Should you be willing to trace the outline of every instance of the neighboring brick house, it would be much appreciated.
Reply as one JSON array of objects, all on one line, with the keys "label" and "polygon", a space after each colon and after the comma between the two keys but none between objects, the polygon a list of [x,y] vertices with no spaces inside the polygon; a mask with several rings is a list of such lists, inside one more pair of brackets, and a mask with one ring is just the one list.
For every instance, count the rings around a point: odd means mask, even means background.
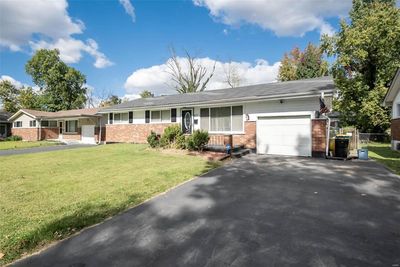
[{"label": "neighboring brick house", "polygon": [[[102,115],[98,113],[99,109],[95,108],[96,109],[81,109],[53,112],[48,112],[26,109],[22,109],[20,110],[10,117],[9,121],[12,122],[12,135],[17,135],[22,137],[25,141],[47,140],[51,139],[65,141],[75,140],[84,143],[97,143],[104,140],[105,132],[104,126],[106,118]],[[101,134],[102,138],[98,139]]]},{"label": "neighboring brick house", "polygon": [[270,154],[312,156],[324,156],[326,149],[326,120],[319,116],[321,96],[330,104],[336,87],[330,77],[264,84],[217,90],[211,90],[195,93],[168,95],[158,97],[137,99],[102,109],[98,112],[108,117],[106,125],[105,138],[106,142],[119,142],[146,143],[146,139],[152,130],[161,135],[165,128],[172,124],[179,124],[185,134],[191,134],[194,130],[201,129],[208,131],[210,135],[210,145],[223,145],[227,143],[231,143],[256,150],[260,154]]},{"label": "neighboring brick house", "polygon": [[8,120],[11,116],[12,114],[3,110],[0,110],[0,140],[7,137],[11,135],[11,124]]},{"label": "neighboring brick house", "polygon": [[391,118],[391,131],[392,145],[392,149],[396,150],[400,150],[400,67],[396,73],[396,74],[386,95],[384,101],[384,106],[392,107]]}]

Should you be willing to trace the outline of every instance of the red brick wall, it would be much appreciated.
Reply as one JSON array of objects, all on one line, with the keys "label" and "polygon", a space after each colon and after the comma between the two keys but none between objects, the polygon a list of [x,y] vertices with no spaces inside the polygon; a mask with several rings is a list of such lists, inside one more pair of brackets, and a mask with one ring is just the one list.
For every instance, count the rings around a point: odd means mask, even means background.
[{"label": "red brick wall", "polygon": [[57,128],[41,128],[41,138],[42,140],[49,139],[58,139],[59,133],[59,128],[55,127]]},{"label": "red brick wall", "polygon": [[326,152],[326,133],[327,135],[326,123],[327,123],[325,119],[315,119],[313,120],[312,121],[312,156],[315,157],[324,157]]},{"label": "red brick wall", "polygon": [[175,123],[165,123],[161,124],[106,124],[105,137],[107,142],[116,142],[139,143],[147,143],[147,136],[153,131],[160,135],[163,134],[165,128]]},{"label": "red brick wall", "polygon": [[39,129],[37,128],[12,128],[12,135],[14,135],[21,136],[23,140],[28,141],[37,141],[38,139],[38,133]]},{"label": "red brick wall", "polygon": [[[246,121],[244,125],[245,134],[236,134],[232,135],[233,141],[233,146],[242,145],[247,148],[254,149],[256,148],[256,122],[252,121]],[[209,144],[212,145],[224,145],[228,143],[227,136],[228,135],[218,134],[210,134],[210,139]]]},{"label": "red brick wall", "polygon": [[392,140],[400,141],[400,118],[396,118],[398,119],[393,119],[391,122],[391,132]]}]

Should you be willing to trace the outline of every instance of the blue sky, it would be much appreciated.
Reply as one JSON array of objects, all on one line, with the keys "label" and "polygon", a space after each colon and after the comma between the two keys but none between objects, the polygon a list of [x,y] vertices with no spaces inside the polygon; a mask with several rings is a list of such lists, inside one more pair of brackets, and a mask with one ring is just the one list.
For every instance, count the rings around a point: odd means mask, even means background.
[{"label": "blue sky", "polygon": [[[121,96],[135,97],[142,89],[149,89],[157,94],[174,93],[164,64],[169,57],[168,46],[174,46],[178,54],[182,56],[184,48],[199,57],[204,65],[211,66],[214,61],[218,62],[216,75],[210,85],[210,89],[225,87],[223,73],[224,63],[232,61],[243,76],[242,85],[275,80],[280,60],[285,52],[296,46],[303,48],[308,42],[318,43],[322,31],[331,33],[337,28],[340,16],[345,16],[350,8],[350,0],[338,4],[330,0],[313,0],[251,1],[247,2],[235,0],[229,1],[210,0],[164,1],[107,0],[103,1],[70,1],[58,0],[51,2],[44,0],[1,0],[0,8],[0,75],[4,79],[12,79],[17,84],[33,85],[29,76],[25,74],[24,66],[37,48],[60,48],[63,59],[71,66],[75,67],[87,76],[87,84],[94,88],[95,95],[101,96],[112,93]],[[130,8],[129,15],[124,8]]]}]

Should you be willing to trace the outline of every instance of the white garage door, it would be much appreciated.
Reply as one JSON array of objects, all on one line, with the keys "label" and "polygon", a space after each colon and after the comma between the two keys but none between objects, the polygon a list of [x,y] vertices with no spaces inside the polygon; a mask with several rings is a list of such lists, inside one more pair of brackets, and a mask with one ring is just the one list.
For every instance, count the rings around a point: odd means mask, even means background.
[{"label": "white garage door", "polygon": [[291,155],[296,156],[311,156],[311,121],[310,116],[284,116],[280,117],[259,117],[257,121],[257,153],[262,154]]},{"label": "white garage door", "polygon": [[95,126],[93,125],[82,125],[82,133],[81,142],[84,143],[91,144],[95,144],[95,137],[94,132]]}]

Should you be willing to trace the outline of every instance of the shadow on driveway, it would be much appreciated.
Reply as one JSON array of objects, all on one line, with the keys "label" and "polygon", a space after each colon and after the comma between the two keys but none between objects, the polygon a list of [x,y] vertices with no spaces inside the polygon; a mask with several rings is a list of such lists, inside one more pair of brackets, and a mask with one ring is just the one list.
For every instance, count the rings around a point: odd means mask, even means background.
[{"label": "shadow on driveway", "polygon": [[55,245],[40,253],[17,262],[15,266],[229,266],[396,266],[400,263],[400,178],[374,162],[331,161],[320,159],[285,157],[273,157],[250,155],[193,180],[143,204],[105,221]]}]

